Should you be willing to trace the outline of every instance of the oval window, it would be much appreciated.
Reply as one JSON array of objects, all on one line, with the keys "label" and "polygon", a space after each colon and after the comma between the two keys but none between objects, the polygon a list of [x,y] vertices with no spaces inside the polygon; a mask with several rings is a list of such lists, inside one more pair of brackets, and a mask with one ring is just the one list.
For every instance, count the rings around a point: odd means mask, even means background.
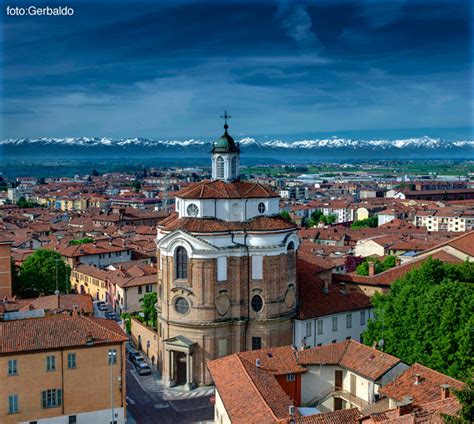
[{"label": "oval window", "polygon": [[265,212],[266,208],[265,204],[262,202],[260,202],[258,206],[258,211],[261,215],[262,214]]},{"label": "oval window", "polygon": [[183,297],[178,297],[175,301],[175,308],[176,312],[182,315],[184,315],[189,311],[190,307],[189,302]]},{"label": "oval window", "polygon": [[252,308],[255,312],[259,312],[262,310],[263,306],[263,300],[261,296],[257,295],[256,295],[252,298],[251,303]]},{"label": "oval window", "polygon": [[197,205],[195,204],[189,204],[187,208],[187,215],[191,217],[196,217],[199,213],[199,209]]}]

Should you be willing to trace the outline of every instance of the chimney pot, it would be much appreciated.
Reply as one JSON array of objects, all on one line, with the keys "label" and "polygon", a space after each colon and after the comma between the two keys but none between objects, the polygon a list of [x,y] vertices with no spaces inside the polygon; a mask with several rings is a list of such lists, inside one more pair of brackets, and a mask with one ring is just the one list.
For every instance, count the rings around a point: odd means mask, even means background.
[{"label": "chimney pot", "polygon": [[450,385],[448,384],[442,384],[440,385],[441,391],[441,400],[445,400],[445,399],[450,397],[451,394],[450,389]]},{"label": "chimney pot", "polygon": [[371,261],[371,262],[368,263],[368,270],[369,276],[374,276],[375,274],[375,263]]},{"label": "chimney pot", "polygon": [[419,385],[421,381],[421,375],[419,374],[415,374],[415,380],[414,384],[417,385]]}]

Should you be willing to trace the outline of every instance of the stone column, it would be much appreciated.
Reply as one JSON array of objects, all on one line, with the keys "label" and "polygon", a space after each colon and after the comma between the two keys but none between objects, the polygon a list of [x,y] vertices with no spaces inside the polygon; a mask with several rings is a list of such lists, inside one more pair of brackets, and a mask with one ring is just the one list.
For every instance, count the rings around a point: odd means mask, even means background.
[{"label": "stone column", "polygon": [[170,352],[170,357],[169,355],[170,360],[169,377],[170,384],[169,385],[170,387],[174,385],[174,367],[175,369],[174,362],[175,362],[174,353],[171,349]]}]

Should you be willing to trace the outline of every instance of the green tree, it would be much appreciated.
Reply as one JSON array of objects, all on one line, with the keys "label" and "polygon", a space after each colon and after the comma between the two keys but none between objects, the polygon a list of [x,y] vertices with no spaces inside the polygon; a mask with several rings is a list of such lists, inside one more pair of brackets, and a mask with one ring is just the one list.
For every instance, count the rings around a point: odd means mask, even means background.
[{"label": "green tree", "polygon": [[338,217],[334,214],[330,214],[326,216],[322,216],[321,219],[322,222],[327,225],[333,224],[336,222],[337,218]]},{"label": "green tree", "polygon": [[34,201],[28,200],[27,201],[24,197],[20,197],[16,204],[19,208],[30,208],[41,207],[43,206]]},{"label": "green tree", "polygon": [[59,292],[66,292],[70,275],[70,267],[64,261],[61,255],[57,252],[50,250],[39,249],[27,258],[19,270],[19,283],[17,289],[17,294],[23,297],[34,297],[42,294],[53,294],[56,289],[56,282],[57,280]]},{"label": "green tree", "polygon": [[354,221],[352,225],[351,226],[352,229],[371,228],[376,228],[378,225],[378,219],[375,215],[365,219],[359,220]]},{"label": "green tree", "polygon": [[384,351],[398,357],[403,361],[410,364],[417,362],[456,378],[465,379],[471,376],[474,371],[474,320],[474,263],[448,264],[438,260],[428,259],[417,268],[409,272],[392,284],[390,292],[386,294],[376,294],[372,300],[375,310],[376,320],[369,320],[368,328],[364,334],[364,342],[370,346],[375,341],[384,340]]},{"label": "green tree", "polygon": [[129,313],[122,313],[122,315],[121,316],[124,322],[127,334],[131,334],[131,314]]},{"label": "green tree", "polygon": [[279,215],[280,215],[281,218],[288,222],[292,222],[291,216],[290,215],[288,211],[282,210]]},{"label": "green tree", "polygon": [[94,242],[94,239],[92,238],[87,237],[85,238],[72,240],[67,244],[72,245],[77,245],[90,243]]},{"label": "green tree", "polygon": [[374,262],[374,268],[375,274],[380,273],[392,268],[396,265],[396,256],[386,256],[383,261],[376,259],[370,258],[366,258],[366,260],[356,267],[356,274],[362,276],[369,276],[369,262]]},{"label": "green tree", "polygon": [[151,327],[154,328],[156,327],[157,317],[156,305],[157,301],[157,295],[156,291],[151,293],[146,293],[142,299],[140,299],[141,309],[144,315],[144,322],[149,326],[151,321]]},{"label": "green tree", "polygon": [[137,180],[133,182],[132,187],[133,187],[135,192],[137,193],[139,192],[141,188],[141,184],[140,181]]},{"label": "green tree", "polygon": [[318,210],[315,210],[310,216],[307,223],[309,227],[312,227],[318,225],[324,215],[323,215],[322,211]]}]

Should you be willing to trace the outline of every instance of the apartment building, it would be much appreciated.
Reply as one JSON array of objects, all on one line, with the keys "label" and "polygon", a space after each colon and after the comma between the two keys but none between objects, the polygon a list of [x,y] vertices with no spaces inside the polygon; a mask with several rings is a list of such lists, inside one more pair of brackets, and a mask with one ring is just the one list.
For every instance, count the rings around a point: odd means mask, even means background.
[{"label": "apartment building", "polygon": [[120,327],[113,321],[91,317],[58,315],[53,317],[26,319],[0,323],[0,422],[4,424],[22,423],[51,424],[68,424],[111,423],[122,424],[126,422],[126,364],[125,343],[127,339]]},{"label": "apartment building", "polygon": [[414,219],[414,224],[417,226],[422,226],[426,227],[428,231],[436,232],[440,231],[461,232],[469,231],[474,229],[474,211],[455,211],[448,208],[436,210],[426,210],[417,212]]}]

